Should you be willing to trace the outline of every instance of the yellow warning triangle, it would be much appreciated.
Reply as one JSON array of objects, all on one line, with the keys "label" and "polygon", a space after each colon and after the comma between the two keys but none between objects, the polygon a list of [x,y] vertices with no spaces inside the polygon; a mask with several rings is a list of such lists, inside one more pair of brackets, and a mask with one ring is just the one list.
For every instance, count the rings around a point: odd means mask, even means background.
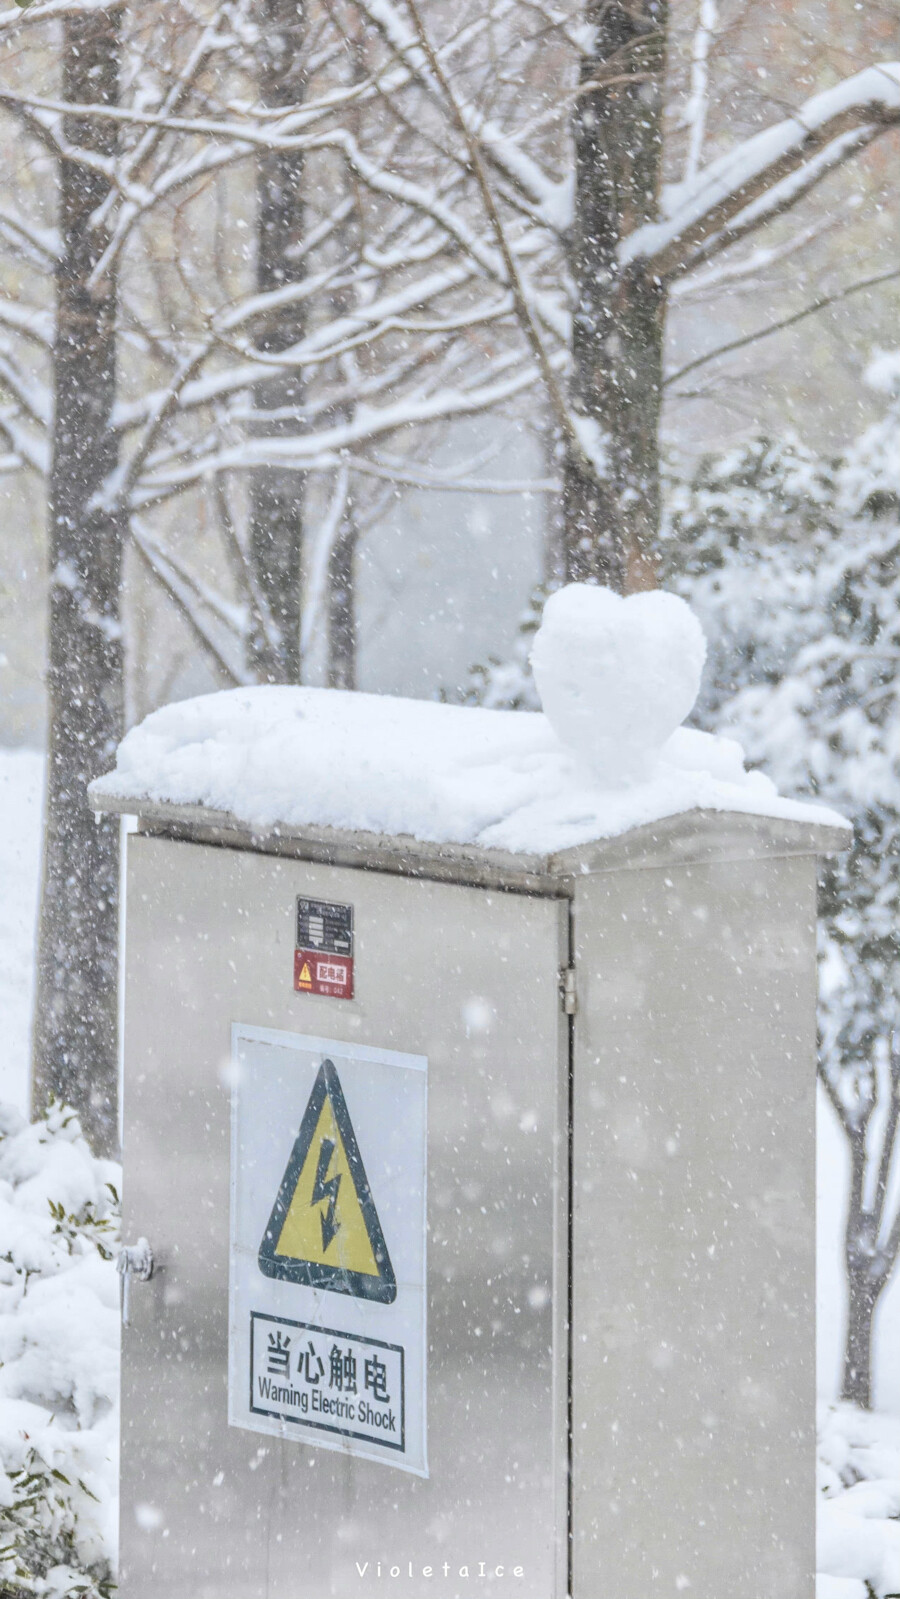
[{"label": "yellow warning triangle", "polygon": [[336,1068],[331,1060],[322,1061],[258,1253],[260,1271],[272,1278],[390,1304],[397,1292],[395,1276]]},{"label": "yellow warning triangle", "polygon": [[301,983],[312,983],[311,975],[308,963],[304,962],[297,980]]},{"label": "yellow warning triangle", "polygon": [[330,1099],[326,1097],[275,1248],[275,1255],[323,1265],[338,1266],[353,1272],[379,1277],[379,1271]]}]

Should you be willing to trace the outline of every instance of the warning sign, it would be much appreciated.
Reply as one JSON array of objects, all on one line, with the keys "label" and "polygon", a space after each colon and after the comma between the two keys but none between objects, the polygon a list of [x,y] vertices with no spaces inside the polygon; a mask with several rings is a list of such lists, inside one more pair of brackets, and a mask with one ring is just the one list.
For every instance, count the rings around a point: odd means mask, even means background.
[{"label": "warning sign", "polygon": [[233,1425],[312,1447],[331,1449],[427,1476],[426,1421],[426,1192],[427,1062],[422,1056],[238,1024],[233,1028],[230,1298],[229,1323],[229,1421]]},{"label": "warning sign", "polygon": [[387,1303],[396,1299],[396,1281],[335,1065],[327,1058],[320,1068],[260,1246],[259,1267],[269,1277]]},{"label": "warning sign", "polygon": [[353,959],[332,954],[322,955],[313,950],[297,948],[294,957],[294,987],[297,991],[348,999],[353,997]]},{"label": "warning sign", "polygon": [[297,902],[297,929],[294,962],[294,989],[300,992],[349,999],[353,997],[353,909],[351,905],[299,898]]}]

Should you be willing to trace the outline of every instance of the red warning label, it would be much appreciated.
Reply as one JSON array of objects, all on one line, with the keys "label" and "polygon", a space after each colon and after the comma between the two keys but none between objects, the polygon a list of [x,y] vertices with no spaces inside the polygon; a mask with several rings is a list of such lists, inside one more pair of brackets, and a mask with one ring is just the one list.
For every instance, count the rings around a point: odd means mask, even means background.
[{"label": "red warning label", "polygon": [[296,948],[294,956],[294,987],[296,991],[332,997],[349,999],[353,997],[353,957],[323,952],[305,948]]}]

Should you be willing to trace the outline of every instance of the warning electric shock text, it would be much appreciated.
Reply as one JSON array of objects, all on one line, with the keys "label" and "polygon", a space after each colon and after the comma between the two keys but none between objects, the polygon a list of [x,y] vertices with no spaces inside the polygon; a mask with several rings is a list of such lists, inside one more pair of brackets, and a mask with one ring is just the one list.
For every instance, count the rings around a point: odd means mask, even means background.
[{"label": "warning electric shock text", "polygon": [[402,1347],[251,1311],[250,1411],[372,1442],[400,1451],[405,1449],[404,1354]]}]

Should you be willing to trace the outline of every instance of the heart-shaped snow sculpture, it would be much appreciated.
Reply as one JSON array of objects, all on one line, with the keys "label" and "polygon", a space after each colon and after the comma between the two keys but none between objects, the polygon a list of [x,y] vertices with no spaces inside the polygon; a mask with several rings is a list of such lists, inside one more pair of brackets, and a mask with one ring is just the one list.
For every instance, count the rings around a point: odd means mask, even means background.
[{"label": "heart-shaped snow sculpture", "polygon": [[662,747],[690,711],[697,697],[707,644],[699,621],[682,598],[664,591],[641,592],[624,598],[608,588],[573,583],[549,596],[531,654],[532,667],[545,714],[556,733],[598,781],[609,787],[650,777]]}]

